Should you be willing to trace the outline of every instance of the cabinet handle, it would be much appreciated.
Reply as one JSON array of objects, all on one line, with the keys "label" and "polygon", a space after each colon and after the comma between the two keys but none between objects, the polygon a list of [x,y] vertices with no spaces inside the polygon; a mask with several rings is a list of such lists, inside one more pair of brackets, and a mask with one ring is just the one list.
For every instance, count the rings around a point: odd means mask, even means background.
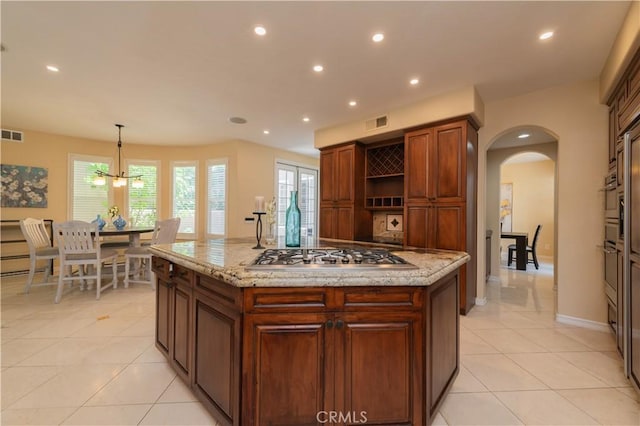
[{"label": "cabinet handle", "polygon": [[336,328],[338,329],[342,329],[344,325],[344,322],[341,320],[337,320],[336,323]]},{"label": "cabinet handle", "polygon": [[332,320],[328,320],[326,324],[326,327],[329,329],[333,328],[334,324]]}]

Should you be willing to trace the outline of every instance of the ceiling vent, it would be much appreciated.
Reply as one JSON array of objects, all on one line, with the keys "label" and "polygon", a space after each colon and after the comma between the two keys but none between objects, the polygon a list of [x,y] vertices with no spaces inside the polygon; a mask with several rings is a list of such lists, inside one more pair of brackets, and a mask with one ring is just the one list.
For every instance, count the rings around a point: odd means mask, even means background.
[{"label": "ceiling vent", "polygon": [[2,140],[5,141],[20,142],[20,143],[24,142],[23,136],[23,132],[19,131],[3,129],[1,130]]},{"label": "ceiling vent", "polygon": [[388,115],[384,115],[371,119],[365,121],[365,131],[370,131],[386,127],[388,126]]}]

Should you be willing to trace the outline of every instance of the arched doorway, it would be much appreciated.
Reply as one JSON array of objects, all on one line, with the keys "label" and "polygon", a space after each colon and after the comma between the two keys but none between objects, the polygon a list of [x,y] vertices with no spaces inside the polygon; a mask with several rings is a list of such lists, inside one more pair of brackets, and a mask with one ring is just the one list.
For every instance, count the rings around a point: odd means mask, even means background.
[{"label": "arched doorway", "polygon": [[[536,226],[541,223],[545,232],[541,232],[539,247],[550,267],[545,271],[553,273],[553,283],[556,288],[557,246],[557,138],[550,130],[535,126],[519,126],[506,130],[494,138],[486,153],[486,209],[485,213],[486,229],[492,231],[490,253],[484,253],[491,258],[489,281],[500,280],[500,269],[507,266],[507,245],[515,241],[502,241],[500,237],[501,222],[504,227],[506,214],[509,214],[511,231],[528,233],[531,242]],[[501,190],[510,189],[510,198],[506,200],[501,197]],[[527,271],[533,273],[537,271],[532,264],[527,266]]]}]

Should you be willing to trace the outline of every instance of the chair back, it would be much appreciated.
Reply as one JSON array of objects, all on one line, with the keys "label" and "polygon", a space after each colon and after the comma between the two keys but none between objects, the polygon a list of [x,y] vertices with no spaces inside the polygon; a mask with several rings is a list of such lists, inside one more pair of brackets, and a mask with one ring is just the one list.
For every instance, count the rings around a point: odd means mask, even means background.
[{"label": "chair back", "polygon": [[177,234],[181,219],[178,217],[155,222],[154,233],[150,244],[167,244],[175,242]]},{"label": "chair back", "polygon": [[542,226],[543,225],[539,224],[536,229],[531,247],[535,249],[538,239]]},{"label": "chair back", "polygon": [[20,221],[20,227],[23,234],[28,245],[30,252],[43,247],[51,247],[51,241],[43,219],[27,218]]},{"label": "chair back", "polygon": [[62,256],[77,254],[82,254],[84,255],[94,253],[98,254],[100,249],[99,240],[99,232],[97,223],[91,223],[80,221],[66,221],[68,222],[54,223],[53,229],[60,252]]}]

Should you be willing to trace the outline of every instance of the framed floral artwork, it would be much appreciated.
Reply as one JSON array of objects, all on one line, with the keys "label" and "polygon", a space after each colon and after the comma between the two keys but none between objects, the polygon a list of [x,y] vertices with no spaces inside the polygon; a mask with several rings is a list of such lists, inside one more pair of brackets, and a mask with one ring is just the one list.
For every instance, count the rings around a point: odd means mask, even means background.
[{"label": "framed floral artwork", "polygon": [[0,207],[20,207],[43,208],[47,208],[48,176],[48,169],[39,167],[3,164],[0,164],[1,174],[1,191]]}]

